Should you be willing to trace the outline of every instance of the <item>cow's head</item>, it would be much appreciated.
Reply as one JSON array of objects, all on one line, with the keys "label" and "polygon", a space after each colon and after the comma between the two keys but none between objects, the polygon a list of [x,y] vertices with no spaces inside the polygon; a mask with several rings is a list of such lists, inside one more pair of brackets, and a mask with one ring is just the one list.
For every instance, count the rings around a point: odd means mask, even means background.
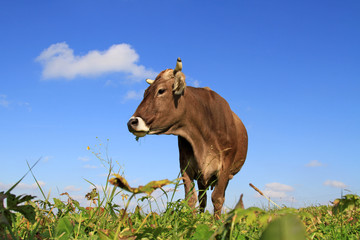
[{"label": "cow's head", "polygon": [[175,69],[168,69],[163,71],[157,76],[155,80],[147,79],[146,82],[151,85],[145,90],[144,97],[134,114],[127,123],[129,131],[138,137],[142,137],[148,134],[156,134],[171,133],[171,130],[178,127],[181,117],[185,110],[182,97],[184,93],[186,85],[185,80],[185,75],[181,72],[182,68],[182,63],[180,58],[178,57]]}]

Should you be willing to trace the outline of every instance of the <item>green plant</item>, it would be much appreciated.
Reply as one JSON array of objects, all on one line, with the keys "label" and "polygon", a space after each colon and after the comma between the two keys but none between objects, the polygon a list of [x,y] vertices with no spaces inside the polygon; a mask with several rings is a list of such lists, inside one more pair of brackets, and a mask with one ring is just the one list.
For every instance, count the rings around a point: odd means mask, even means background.
[{"label": "green plant", "polygon": [[[179,177],[173,181],[166,180],[152,181],[145,185],[134,188],[118,173],[113,174],[114,170],[111,159],[103,159],[100,153],[94,155],[101,161],[108,171],[105,185],[99,188],[89,180],[85,180],[94,187],[85,197],[89,202],[88,207],[84,207],[67,193],[63,193],[58,197],[50,198],[50,194],[46,195],[38,184],[43,198],[35,200],[32,196],[24,195],[16,196],[9,193],[22,179],[5,193],[1,192],[0,220],[1,224],[0,239],[145,239],[271,239],[360,239],[360,224],[359,220],[360,212],[360,199],[358,195],[350,194],[334,200],[333,205],[325,206],[312,206],[298,209],[283,207],[279,209],[264,209],[256,207],[244,208],[241,199],[234,209],[221,216],[220,220],[215,219],[212,214],[207,211],[199,214],[187,205],[187,199],[175,199],[175,193],[181,184]],[[155,198],[151,193],[156,189],[162,192],[165,202],[160,198]],[[171,189],[165,190],[165,185],[172,185]],[[31,167],[29,171],[37,183]],[[131,201],[133,208],[129,208]],[[10,202],[5,205],[5,200]]]},{"label": "green plant", "polygon": [[[13,223],[16,219],[16,213],[20,213],[31,223],[35,223],[35,210],[32,205],[26,204],[31,200],[36,197],[29,195],[21,195],[17,196],[11,192],[25,177],[31,170],[39,161],[39,159],[21,179],[5,192],[0,192],[0,237],[8,237],[1,234],[6,234],[6,229],[13,238],[15,237],[12,228]],[[5,204],[5,199],[6,201],[6,207]]]}]

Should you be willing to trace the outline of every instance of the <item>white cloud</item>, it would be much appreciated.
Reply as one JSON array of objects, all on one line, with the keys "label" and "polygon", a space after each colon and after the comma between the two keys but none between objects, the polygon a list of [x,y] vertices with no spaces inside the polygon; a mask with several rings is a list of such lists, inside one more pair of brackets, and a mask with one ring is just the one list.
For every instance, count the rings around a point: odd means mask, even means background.
[{"label": "white cloud", "polygon": [[[17,190],[33,190],[38,188],[38,185],[36,183],[30,184],[20,182],[15,188]],[[2,189],[7,190],[11,188],[14,184],[5,184],[0,182],[0,189]],[[42,181],[38,181],[38,183],[42,188],[45,184],[46,183]]]},{"label": "white cloud", "polygon": [[92,165],[86,164],[88,165],[84,165],[83,167],[89,169],[94,169],[98,168],[98,166]]},{"label": "white cloud", "polygon": [[284,192],[275,191],[270,189],[265,189],[263,192],[265,196],[272,198],[284,198],[288,197],[286,193]]},{"label": "white cloud", "polygon": [[78,160],[85,162],[90,161],[90,158],[88,157],[78,157]]},{"label": "white cloud", "polygon": [[187,82],[189,86],[200,87],[200,81],[197,81],[199,80],[193,78],[190,76],[186,76],[186,82]]},{"label": "white cloud", "polygon": [[268,189],[274,191],[278,191],[289,192],[294,190],[294,188],[288,185],[283,184],[274,182],[275,183],[269,183],[265,185],[265,189]]},{"label": "white cloud", "polygon": [[68,186],[67,186],[63,189],[66,191],[70,191],[74,192],[82,190],[80,189],[82,188],[78,188],[72,185]]},{"label": "white cloud", "polygon": [[342,182],[333,180],[328,180],[324,182],[323,185],[328,186],[334,187],[337,188],[345,188],[348,186]]},{"label": "white cloud", "polygon": [[143,91],[137,91],[131,90],[127,92],[124,98],[125,102],[127,100],[138,100],[142,99],[143,95]]},{"label": "white cloud", "polygon": [[325,165],[317,160],[313,160],[311,161],[307,164],[304,166],[309,167],[320,167]]},{"label": "white cloud", "polygon": [[0,106],[4,107],[8,107],[10,103],[9,102],[7,99],[7,96],[2,94],[0,96]]},{"label": "white cloud", "polygon": [[108,80],[105,82],[105,86],[108,87],[116,87],[117,85],[114,81],[110,80]]},{"label": "white cloud", "polygon": [[[18,184],[17,188],[22,189],[37,189],[38,187],[37,183],[29,184],[23,183],[19,183],[19,186]],[[37,181],[40,186],[43,187],[45,184],[45,182],[41,181]]]},{"label": "white cloud", "polygon": [[100,184],[95,184],[95,188],[94,185],[89,185],[89,190],[93,190],[94,188],[98,189],[96,190],[99,191],[103,189],[103,186]]},{"label": "white cloud", "polygon": [[32,111],[32,107],[31,107],[30,103],[26,102],[18,102],[18,106],[26,108],[30,113]]},{"label": "white cloud", "polygon": [[43,156],[43,161],[46,162],[47,162],[55,157],[51,156],[45,156],[44,158]]},{"label": "white cloud", "polygon": [[[265,189],[262,191],[265,196],[272,198],[278,198],[284,201],[295,201],[295,198],[292,197],[287,194],[289,192],[295,191],[293,190],[295,189],[291,186],[275,182],[273,183],[271,183],[265,184]],[[257,197],[261,197],[261,195],[260,194],[256,194]]]},{"label": "white cloud", "polygon": [[53,44],[42,52],[35,60],[39,62],[44,66],[42,74],[44,79],[64,78],[70,80],[79,76],[86,77],[90,77],[97,76],[108,73],[119,72],[127,74],[131,77],[137,79],[141,79],[154,77],[155,73],[151,70],[137,64],[139,56],[133,48],[128,44],[117,44],[113,45],[108,49],[104,51],[93,50],[82,56],[74,55],[74,50],[69,47],[65,42]]},{"label": "white cloud", "polygon": [[90,203],[87,199],[86,201],[85,195],[70,195],[72,199],[73,199],[79,202],[81,204],[79,205],[83,207],[87,207],[91,204]]},{"label": "white cloud", "polygon": [[194,80],[193,83],[194,87],[199,87],[200,86],[200,82],[198,80]]},{"label": "white cloud", "polygon": [[21,101],[8,100],[8,96],[4,94],[0,94],[0,107],[4,107],[7,108],[11,106],[20,107],[26,108],[30,113],[32,110],[30,103]]}]

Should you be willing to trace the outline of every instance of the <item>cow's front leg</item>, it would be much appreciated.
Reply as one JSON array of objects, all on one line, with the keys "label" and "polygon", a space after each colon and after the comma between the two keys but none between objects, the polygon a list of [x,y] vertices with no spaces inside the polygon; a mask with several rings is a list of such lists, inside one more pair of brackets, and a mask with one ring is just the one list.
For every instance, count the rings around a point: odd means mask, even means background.
[{"label": "cow's front leg", "polygon": [[195,206],[197,201],[197,197],[195,189],[195,185],[193,181],[186,172],[187,171],[183,171],[182,175],[185,189],[185,197],[188,202],[188,204],[191,208],[195,208]]},{"label": "cow's front leg", "polygon": [[180,167],[185,189],[185,198],[187,199],[188,203],[189,206],[195,209],[195,204],[196,206],[197,199],[194,182],[193,183],[194,177],[194,172],[191,166],[191,161],[194,161],[194,155],[192,147],[188,141],[184,138],[180,136],[178,136],[179,155],[180,159]]},{"label": "cow's front leg", "polygon": [[216,219],[219,219],[221,214],[221,212],[225,199],[225,191],[227,187],[229,179],[229,175],[223,172],[220,172],[218,179],[211,197],[214,208],[214,215]]},{"label": "cow's front leg", "polygon": [[207,204],[207,197],[206,190],[207,192],[207,187],[202,180],[199,179],[197,182],[198,182],[198,187],[199,191],[198,196],[200,209],[200,212],[204,212]]}]

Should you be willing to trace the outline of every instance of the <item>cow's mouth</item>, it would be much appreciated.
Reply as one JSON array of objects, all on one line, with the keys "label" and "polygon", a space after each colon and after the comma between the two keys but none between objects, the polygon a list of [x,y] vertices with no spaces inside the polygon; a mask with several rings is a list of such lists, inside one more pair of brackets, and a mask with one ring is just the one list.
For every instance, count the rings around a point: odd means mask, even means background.
[{"label": "cow's mouth", "polygon": [[137,137],[143,137],[147,135],[149,133],[145,131],[133,131],[132,133]]},{"label": "cow's mouth", "polygon": [[139,137],[143,137],[147,134],[148,134],[150,129],[149,128],[146,124],[144,120],[143,119],[139,117],[133,117],[135,116],[131,117],[127,124],[128,128],[128,130],[136,136]]}]

